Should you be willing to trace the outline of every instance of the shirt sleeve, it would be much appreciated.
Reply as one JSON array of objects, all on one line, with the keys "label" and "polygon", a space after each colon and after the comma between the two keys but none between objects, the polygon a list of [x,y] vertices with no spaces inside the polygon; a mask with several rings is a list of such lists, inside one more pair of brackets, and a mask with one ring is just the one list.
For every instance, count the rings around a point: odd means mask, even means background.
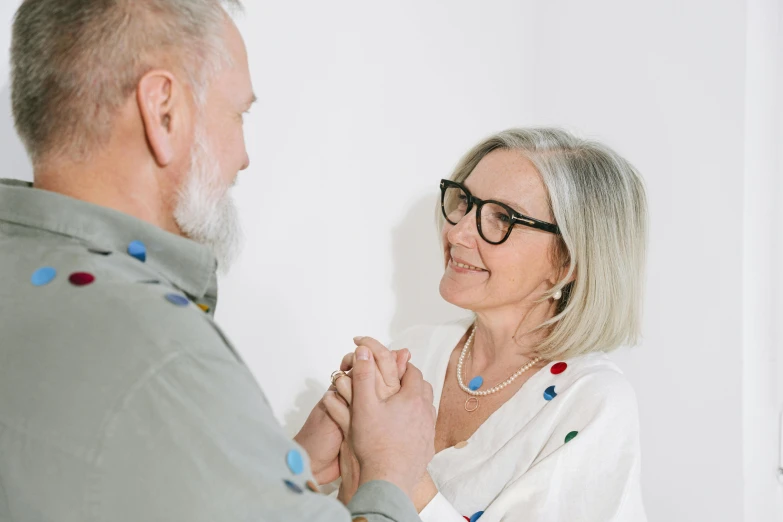
[{"label": "shirt sleeve", "polygon": [[[386,482],[371,482],[360,488],[348,509],[329,497],[309,491],[306,484],[312,477],[306,453],[287,437],[275,419],[248,369],[238,361],[175,350],[137,382],[105,420],[103,433],[93,457],[95,464],[86,488],[85,508],[93,521],[136,522],[140,520],[185,520],[189,522],[244,521],[275,521],[350,522],[354,516],[362,516],[369,522],[415,522],[420,520],[410,500],[395,486]],[[290,468],[286,455],[298,451],[304,460],[303,470]]]},{"label": "shirt sleeve", "polygon": [[439,492],[426,506],[419,515],[423,522],[465,522],[465,517],[461,515],[449,501]]},{"label": "shirt sleeve", "polygon": [[640,459],[638,413],[633,390],[624,378],[613,379],[603,376],[604,385],[593,394],[585,393],[586,400],[570,402],[563,410],[561,423],[553,428],[548,444],[544,447],[538,460],[525,472],[508,483],[497,498],[488,506],[485,515],[487,520],[542,522],[554,520],[579,520],[585,522],[646,522],[640,485]]}]

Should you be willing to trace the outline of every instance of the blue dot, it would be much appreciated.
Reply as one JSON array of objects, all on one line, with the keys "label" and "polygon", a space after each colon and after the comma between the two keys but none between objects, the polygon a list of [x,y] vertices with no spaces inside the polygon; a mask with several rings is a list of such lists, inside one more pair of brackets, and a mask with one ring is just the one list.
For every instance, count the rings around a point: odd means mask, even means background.
[{"label": "blue dot", "polygon": [[480,511],[475,513],[470,517],[470,522],[475,522],[483,515],[484,511]]},{"label": "blue dot", "polygon": [[186,298],[178,294],[167,294],[165,297],[169,302],[177,306],[181,307],[185,307],[189,305],[190,301]]},{"label": "blue dot", "polygon": [[471,391],[475,391],[479,389],[483,384],[483,378],[480,376],[475,376],[469,383],[468,387]]},{"label": "blue dot", "polygon": [[293,474],[297,475],[301,474],[304,470],[304,462],[302,456],[298,450],[292,450],[287,453],[286,460],[288,466],[290,470]]},{"label": "blue dot", "polygon": [[51,267],[44,267],[40,268],[34,272],[31,278],[31,283],[35,286],[43,286],[49,284],[55,278],[57,273],[55,269]]},{"label": "blue dot", "polygon": [[554,385],[547,388],[544,393],[544,397],[547,401],[551,401],[553,399],[558,395],[555,391],[555,387]]},{"label": "blue dot", "polygon": [[146,246],[140,241],[132,241],[129,245],[127,250],[128,254],[142,262],[146,262],[146,257],[147,251]]},{"label": "blue dot", "polygon": [[284,480],[285,485],[292,491],[298,494],[302,494],[304,492],[302,488],[293,482],[289,480]]}]

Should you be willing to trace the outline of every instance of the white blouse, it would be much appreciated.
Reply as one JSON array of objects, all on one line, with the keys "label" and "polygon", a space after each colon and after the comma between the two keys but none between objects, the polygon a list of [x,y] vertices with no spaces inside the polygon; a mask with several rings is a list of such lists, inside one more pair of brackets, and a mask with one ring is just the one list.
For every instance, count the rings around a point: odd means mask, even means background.
[{"label": "white blouse", "polygon": [[[638,412],[633,389],[618,367],[602,352],[551,363],[529,378],[517,392],[482,424],[462,448],[450,447],[437,453],[427,469],[440,493],[419,513],[424,522],[462,522],[466,520],[537,522],[646,522],[640,487],[640,458]],[[419,327],[408,330],[392,343],[392,349],[409,348],[412,360],[433,387],[435,408],[439,405],[450,355],[473,321],[473,317],[439,326]]]}]

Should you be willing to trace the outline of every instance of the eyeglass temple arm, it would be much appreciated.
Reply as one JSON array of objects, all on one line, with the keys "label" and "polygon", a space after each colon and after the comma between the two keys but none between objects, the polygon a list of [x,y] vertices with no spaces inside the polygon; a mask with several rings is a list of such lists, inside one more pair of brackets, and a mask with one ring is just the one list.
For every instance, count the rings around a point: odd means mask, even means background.
[{"label": "eyeglass temple arm", "polygon": [[515,215],[513,218],[515,222],[520,222],[532,227],[536,228],[555,234],[559,235],[560,231],[558,226],[553,224],[537,220],[533,218],[522,217]]}]

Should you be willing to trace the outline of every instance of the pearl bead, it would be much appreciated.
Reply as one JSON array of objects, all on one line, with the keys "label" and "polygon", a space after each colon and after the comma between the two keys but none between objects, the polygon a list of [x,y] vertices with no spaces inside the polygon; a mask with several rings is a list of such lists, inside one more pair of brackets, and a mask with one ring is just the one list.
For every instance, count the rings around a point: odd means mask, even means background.
[{"label": "pearl bead", "polygon": [[501,390],[513,382],[516,378],[539,362],[541,358],[537,357],[521,368],[507,380],[487,390],[481,391],[474,391],[469,389],[463,382],[462,370],[465,357],[470,353],[471,346],[476,332],[476,325],[474,324],[473,329],[465,344],[458,360],[457,373],[458,383],[461,389],[472,396],[486,396]]}]

